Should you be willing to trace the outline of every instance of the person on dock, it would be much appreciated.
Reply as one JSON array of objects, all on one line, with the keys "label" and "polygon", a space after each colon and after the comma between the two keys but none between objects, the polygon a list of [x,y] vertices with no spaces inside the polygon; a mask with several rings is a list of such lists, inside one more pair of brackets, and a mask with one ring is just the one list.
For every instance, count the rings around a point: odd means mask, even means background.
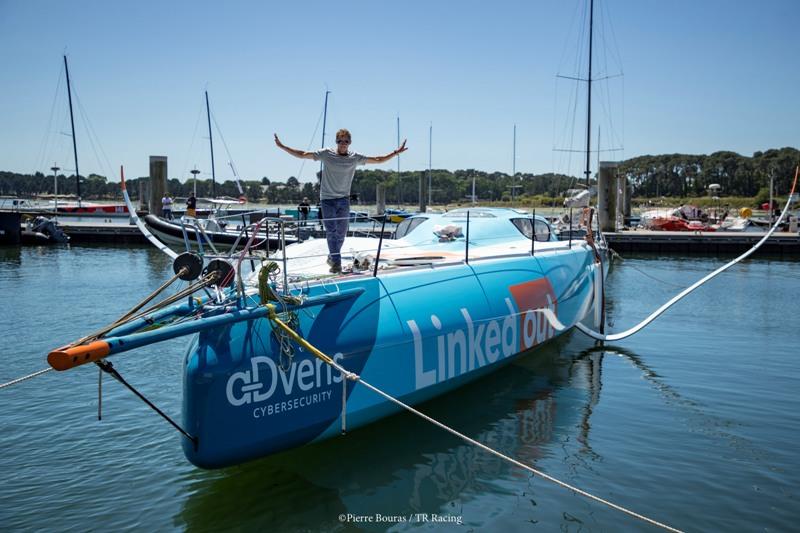
[{"label": "person on dock", "polygon": [[301,226],[305,226],[307,222],[310,211],[310,206],[308,198],[304,197],[302,201],[298,205],[298,212]]},{"label": "person on dock", "polygon": [[275,133],[274,139],[277,146],[295,157],[303,159],[311,159],[322,162],[322,173],[320,186],[321,212],[326,233],[329,253],[328,262],[332,273],[341,273],[341,257],[340,252],[348,229],[350,214],[350,190],[356,166],[371,163],[383,163],[407,150],[405,141],[395,150],[384,156],[366,156],[349,150],[352,139],[350,132],[346,129],[340,129],[336,134],[336,150],[324,149],[313,152],[309,152],[291,148],[283,144]]},{"label": "person on dock", "polygon": [[162,199],[162,215],[165,219],[169,220],[173,219],[172,211],[172,207],[173,201],[171,197],[169,192],[165,192],[165,193]]},{"label": "person on dock", "polygon": [[193,191],[188,198],[186,202],[187,207],[186,210],[186,216],[196,218],[196,210],[197,200]]}]

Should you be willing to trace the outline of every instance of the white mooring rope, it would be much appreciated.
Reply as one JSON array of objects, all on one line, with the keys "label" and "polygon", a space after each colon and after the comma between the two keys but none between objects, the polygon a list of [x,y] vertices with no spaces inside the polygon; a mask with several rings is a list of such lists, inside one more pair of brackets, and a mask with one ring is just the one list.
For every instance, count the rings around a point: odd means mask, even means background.
[{"label": "white mooring rope", "polygon": [[[575,326],[583,333],[596,340],[605,341],[615,341],[624,339],[636,333],[648,325],[676,303],[701,286],[726,270],[750,256],[764,244],[776,230],[786,215],[792,202],[800,168],[799,166],[795,174],[794,181],[785,206],[778,219],[767,233],[750,249],[736,258],[710,273],[682,291],[661,306],[644,320],[630,329],[619,333],[606,335],[588,328],[579,322]],[[553,322],[552,318],[546,315],[552,324],[557,328],[563,324]]]},{"label": "white mooring rope", "polygon": [[393,403],[469,443],[482,449],[514,465],[524,469],[536,475],[592,500],[607,506],[650,524],[672,532],[682,533],[682,531],[661,522],[655,520],[573,486],[508,456],[480,442],[469,437],[413,408],[361,379],[357,374],[351,373],[335,364],[349,379],[360,383]]}]

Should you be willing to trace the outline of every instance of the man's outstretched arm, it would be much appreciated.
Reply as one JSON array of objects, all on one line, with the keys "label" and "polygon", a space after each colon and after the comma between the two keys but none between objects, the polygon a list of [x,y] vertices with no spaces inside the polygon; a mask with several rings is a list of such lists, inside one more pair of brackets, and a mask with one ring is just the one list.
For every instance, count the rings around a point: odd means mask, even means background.
[{"label": "man's outstretched arm", "polygon": [[308,152],[292,148],[285,145],[281,142],[276,134],[274,134],[275,144],[280,148],[290,154],[298,158],[305,159],[314,159],[314,152]]},{"label": "man's outstretched arm", "polygon": [[382,156],[367,157],[366,162],[369,163],[382,163],[388,161],[394,157],[407,150],[406,144],[406,140],[404,140],[400,147],[386,155]]}]

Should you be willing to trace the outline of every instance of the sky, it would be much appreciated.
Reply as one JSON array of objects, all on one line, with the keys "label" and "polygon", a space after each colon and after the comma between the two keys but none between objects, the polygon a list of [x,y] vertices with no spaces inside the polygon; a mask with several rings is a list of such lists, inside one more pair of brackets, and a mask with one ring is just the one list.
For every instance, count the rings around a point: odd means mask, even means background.
[{"label": "sky", "polygon": [[[55,163],[70,175],[74,171],[62,55],[68,56],[75,111],[80,174],[98,173],[117,181],[120,164],[129,178],[149,175],[149,155],[168,156],[169,177],[185,181],[195,166],[206,179],[211,177],[204,93],[209,91],[217,181],[233,179],[232,164],[241,179],[314,180],[315,163],[298,160],[274,147],[273,132],[288,146],[308,150],[320,148],[324,94],[329,90],[325,145],[331,147],[335,130],[348,127],[353,137],[352,150],[371,156],[387,154],[397,146],[397,124],[410,149],[400,159],[401,171],[433,168],[581,174],[584,155],[567,151],[585,148],[585,84],[564,77],[586,78],[587,0],[450,1],[436,0],[322,2],[97,0],[0,0],[0,171],[48,173]],[[648,154],[734,151],[744,155],[771,148],[800,145],[800,37],[800,0],[595,0],[592,143],[602,160],[619,160]],[[397,160],[370,168],[397,170]],[[593,170],[599,155],[590,157]]]}]

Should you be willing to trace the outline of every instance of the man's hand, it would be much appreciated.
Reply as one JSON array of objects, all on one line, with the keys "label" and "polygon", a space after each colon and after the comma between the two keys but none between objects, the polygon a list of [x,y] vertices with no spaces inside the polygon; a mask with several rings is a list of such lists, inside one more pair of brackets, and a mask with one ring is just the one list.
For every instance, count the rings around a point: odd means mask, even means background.
[{"label": "man's hand", "polygon": [[398,155],[408,149],[406,146],[406,139],[404,139],[400,147],[396,150],[396,154]]},{"label": "man's hand", "polygon": [[275,144],[280,148],[284,148],[284,146],[279,139],[276,133],[274,135]]}]

